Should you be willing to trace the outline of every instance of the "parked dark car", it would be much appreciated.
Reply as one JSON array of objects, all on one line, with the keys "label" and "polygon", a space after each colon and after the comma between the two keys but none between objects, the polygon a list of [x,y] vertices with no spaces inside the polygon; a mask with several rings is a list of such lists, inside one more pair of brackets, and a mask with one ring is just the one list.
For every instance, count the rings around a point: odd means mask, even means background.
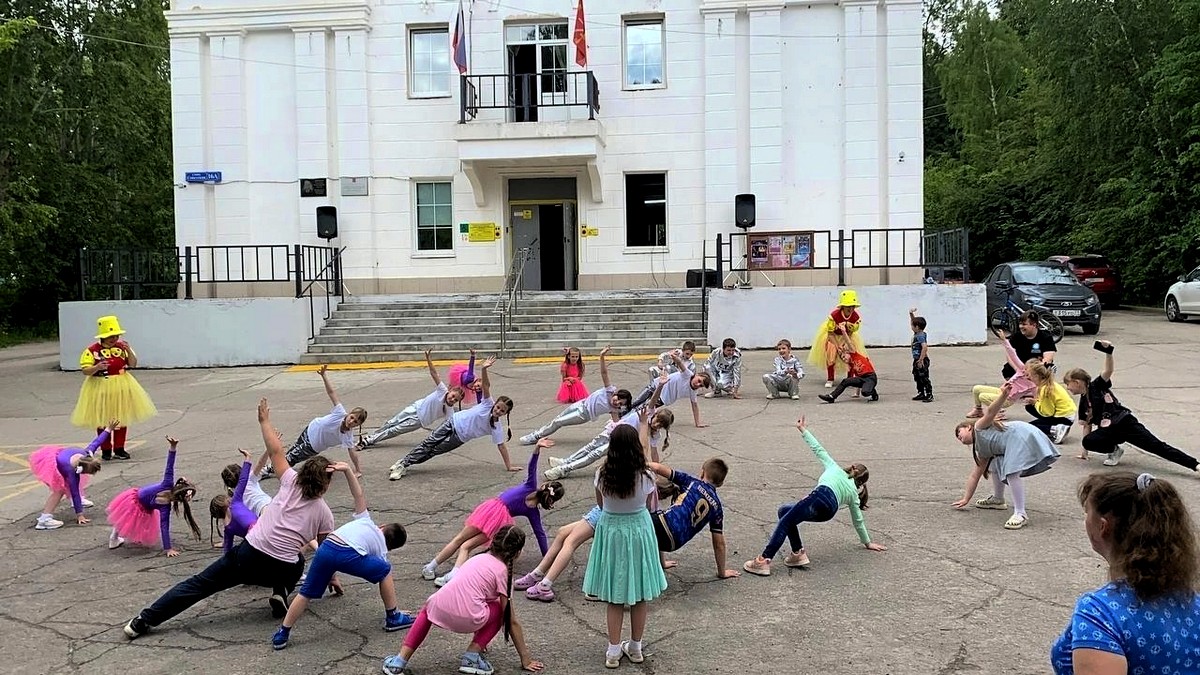
[{"label": "parked dark car", "polygon": [[1074,256],[1051,256],[1048,260],[1061,263],[1067,266],[1084,285],[1092,289],[1096,294],[1104,308],[1114,308],[1119,306],[1122,300],[1123,289],[1119,274],[1115,268],[1106,257],[1096,254],[1087,254]]},{"label": "parked dark car", "polygon": [[1005,305],[1011,293],[1011,300],[1023,309],[1035,309],[1053,314],[1059,318],[1065,326],[1080,326],[1085,334],[1094,335],[1099,331],[1102,313],[1099,299],[1093,291],[1078,280],[1071,270],[1061,263],[1046,261],[1042,262],[1012,262],[999,265],[993,269],[984,282],[986,289],[988,315]]}]

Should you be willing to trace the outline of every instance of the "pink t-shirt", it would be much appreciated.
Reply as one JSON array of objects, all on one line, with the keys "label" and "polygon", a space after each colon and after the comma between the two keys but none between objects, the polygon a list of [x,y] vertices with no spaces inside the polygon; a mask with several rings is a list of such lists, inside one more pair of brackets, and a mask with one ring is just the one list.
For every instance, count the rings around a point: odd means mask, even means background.
[{"label": "pink t-shirt", "polygon": [[297,560],[301,549],[310,541],[317,538],[318,534],[333,532],[334,520],[330,509],[323,499],[305,499],[296,483],[297,473],[294,469],[288,469],[280,478],[280,489],[261,514],[254,528],[250,530],[245,539],[249,544],[259,551],[284,562],[293,562]]},{"label": "pink t-shirt", "polygon": [[430,596],[425,606],[428,619],[437,626],[456,633],[473,633],[485,624],[488,616],[487,604],[507,595],[508,569],[502,561],[489,553],[485,553],[470,558],[458,571],[445,586]]}]

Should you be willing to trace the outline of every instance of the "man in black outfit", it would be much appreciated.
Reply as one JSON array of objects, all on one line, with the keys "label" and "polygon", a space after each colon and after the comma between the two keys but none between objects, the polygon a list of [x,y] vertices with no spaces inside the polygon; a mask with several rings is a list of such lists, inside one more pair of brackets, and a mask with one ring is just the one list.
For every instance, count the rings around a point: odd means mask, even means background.
[{"label": "man in black outfit", "polygon": [[[1018,332],[1008,337],[1009,341],[1021,362],[1025,363],[1031,359],[1039,359],[1050,371],[1055,372],[1054,360],[1056,356],[1056,346],[1052,335],[1047,331],[1039,329],[1038,315],[1036,311],[1030,310],[1022,314],[1018,322]],[[1015,374],[1015,370],[1007,361],[1002,368],[1002,376],[1006,381]]]}]

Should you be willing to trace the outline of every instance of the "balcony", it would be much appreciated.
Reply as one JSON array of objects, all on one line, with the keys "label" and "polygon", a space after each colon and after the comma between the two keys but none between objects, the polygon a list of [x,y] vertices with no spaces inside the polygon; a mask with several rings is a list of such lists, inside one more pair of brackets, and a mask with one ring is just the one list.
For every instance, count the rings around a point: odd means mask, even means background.
[{"label": "balcony", "polygon": [[487,205],[480,174],[489,171],[543,171],[551,173],[584,167],[591,181],[593,200],[600,201],[602,197],[599,166],[605,142],[603,125],[595,118],[600,109],[597,79],[591,71],[565,71],[521,74],[494,74],[460,76],[460,120],[456,134],[460,161],[474,191],[477,206]]}]

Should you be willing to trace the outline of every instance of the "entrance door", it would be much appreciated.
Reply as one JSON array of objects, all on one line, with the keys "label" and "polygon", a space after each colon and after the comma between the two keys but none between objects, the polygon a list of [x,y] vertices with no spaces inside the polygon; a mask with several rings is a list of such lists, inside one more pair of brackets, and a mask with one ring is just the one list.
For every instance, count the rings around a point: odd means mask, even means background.
[{"label": "entrance door", "polygon": [[542,204],[538,206],[539,228],[543,252],[540,263],[541,290],[566,290],[564,219],[564,203]]},{"label": "entrance door", "polygon": [[524,268],[521,287],[525,290],[542,290],[541,259],[542,261],[541,246],[540,214],[538,207],[517,205],[511,208],[512,240],[513,252],[514,256],[523,249],[529,249],[529,255]]}]

